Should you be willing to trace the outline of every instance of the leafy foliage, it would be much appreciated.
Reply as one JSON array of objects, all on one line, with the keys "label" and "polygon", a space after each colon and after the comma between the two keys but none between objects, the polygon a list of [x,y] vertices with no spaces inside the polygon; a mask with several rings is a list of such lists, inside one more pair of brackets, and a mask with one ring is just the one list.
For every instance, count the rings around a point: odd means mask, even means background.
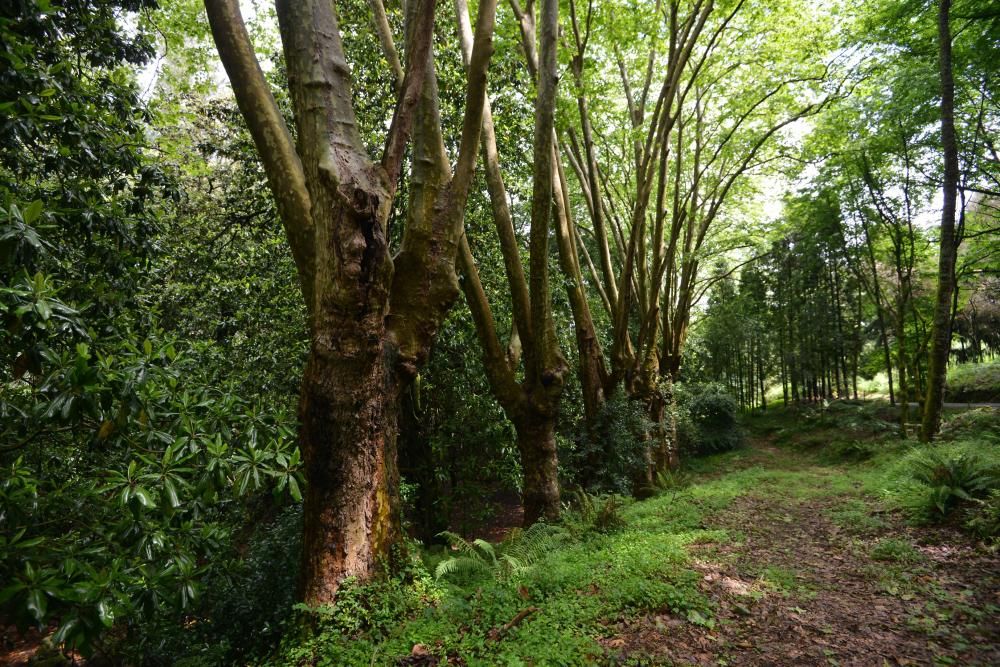
[{"label": "leafy foliage", "polygon": [[435,578],[451,577],[462,580],[484,576],[491,576],[502,582],[520,575],[540,559],[560,535],[559,528],[539,522],[523,530],[514,528],[502,542],[495,545],[481,539],[469,541],[454,533],[446,531],[441,534],[458,554],[441,561],[435,568]]},{"label": "leafy foliage", "polygon": [[575,532],[595,531],[602,533],[611,532],[623,527],[624,521],[621,515],[621,511],[623,504],[621,498],[613,493],[606,496],[595,496],[580,488],[575,488],[570,495],[569,509],[576,514],[564,518],[564,522]]},{"label": "leafy foliage", "polygon": [[988,496],[990,492],[1000,486],[996,456],[989,460],[977,451],[976,441],[965,441],[950,447],[942,446],[915,449],[898,464],[896,475],[899,480],[892,496],[916,521],[939,521],[948,517],[960,506],[971,504]]},{"label": "leafy foliage", "polygon": [[694,454],[707,454],[727,451],[740,446],[744,441],[744,436],[737,419],[738,408],[735,399],[719,385],[709,384],[692,386],[678,385],[678,401],[681,411],[678,420],[678,432],[681,449]]},{"label": "leafy foliage", "polygon": [[989,540],[995,544],[1000,538],[1000,489],[991,489],[986,497],[981,500],[976,500],[977,505],[973,509],[972,513],[966,524],[966,528],[979,537]]},{"label": "leafy foliage", "polygon": [[647,438],[653,426],[642,401],[631,399],[620,389],[607,399],[596,418],[590,421],[578,419],[568,435],[573,440],[565,444],[560,457],[564,478],[569,482],[575,482],[590,491],[602,491],[621,494],[630,494],[636,474],[646,464],[644,456]]}]

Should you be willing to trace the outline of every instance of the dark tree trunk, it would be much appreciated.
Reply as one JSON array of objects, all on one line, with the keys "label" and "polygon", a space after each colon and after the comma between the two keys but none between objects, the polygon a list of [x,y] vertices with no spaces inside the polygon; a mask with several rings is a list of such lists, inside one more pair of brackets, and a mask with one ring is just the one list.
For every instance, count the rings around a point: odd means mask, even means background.
[{"label": "dark tree trunk", "polygon": [[438,467],[425,424],[425,417],[422,413],[419,397],[419,384],[415,383],[404,391],[400,401],[398,449],[400,475],[416,486],[412,515],[408,517],[413,526],[416,537],[426,544],[433,542],[438,534],[448,528],[447,506],[449,496],[438,479],[437,471]]},{"label": "dark tree trunk", "polygon": [[392,383],[383,360],[381,341],[373,332],[374,341],[360,346],[355,355],[333,357],[323,344],[315,344],[304,374],[299,411],[301,423],[299,440],[308,479],[304,500],[304,529],[302,567],[303,599],[314,604],[332,601],[343,579],[349,576],[370,576],[400,536],[396,458],[396,408]]},{"label": "dark tree trunk", "polygon": [[522,463],[523,483],[524,525],[528,526],[542,519],[552,521],[558,518],[560,510],[560,492],[558,480],[558,461],[555,435],[556,415],[527,407],[513,420],[517,437],[517,444]]},{"label": "dark tree trunk", "polygon": [[959,166],[954,114],[954,88],[950,23],[951,0],[940,0],[938,14],[938,35],[940,54],[941,106],[941,132],[944,163],[942,220],[940,232],[940,245],[937,289],[931,339],[926,397],[920,438],[925,441],[932,440],[939,432],[948,359],[951,343],[951,302],[954,289],[956,251],[955,223]]}]

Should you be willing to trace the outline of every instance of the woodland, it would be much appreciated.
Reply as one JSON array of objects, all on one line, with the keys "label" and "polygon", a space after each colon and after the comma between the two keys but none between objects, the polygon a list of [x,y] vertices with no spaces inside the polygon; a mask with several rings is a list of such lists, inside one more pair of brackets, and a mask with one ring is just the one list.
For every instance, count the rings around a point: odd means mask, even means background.
[{"label": "woodland", "polygon": [[15,665],[1000,665],[1000,6],[990,0],[217,0],[0,0],[0,663]]}]

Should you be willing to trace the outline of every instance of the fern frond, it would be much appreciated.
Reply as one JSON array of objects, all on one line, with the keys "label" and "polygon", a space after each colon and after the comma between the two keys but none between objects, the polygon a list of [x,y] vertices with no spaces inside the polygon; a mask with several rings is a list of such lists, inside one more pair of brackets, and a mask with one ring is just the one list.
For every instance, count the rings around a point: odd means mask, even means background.
[{"label": "fern frond", "polygon": [[491,563],[496,563],[497,558],[496,553],[492,544],[485,540],[478,538],[473,541],[473,546],[477,548],[481,554],[486,555]]},{"label": "fern frond", "polygon": [[448,541],[449,545],[460,554],[472,557],[476,557],[480,555],[475,546],[456,533],[448,531],[442,531],[437,535]]},{"label": "fern frond", "polygon": [[435,578],[440,579],[446,577],[454,577],[458,578],[467,577],[484,576],[490,573],[492,568],[485,562],[481,559],[473,557],[455,557],[446,560],[439,563],[435,569]]}]

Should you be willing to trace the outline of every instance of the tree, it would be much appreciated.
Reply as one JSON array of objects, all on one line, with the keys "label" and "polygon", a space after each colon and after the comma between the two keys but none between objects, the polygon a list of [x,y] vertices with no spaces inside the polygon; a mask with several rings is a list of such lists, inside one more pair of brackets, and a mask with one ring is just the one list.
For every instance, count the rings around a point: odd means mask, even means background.
[{"label": "tree", "polygon": [[952,64],[952,40],[950,24],[951,0],[938,0],[938,32],[941,97],[941,146],[944,162],[942,185],[943,198],[939,245],[938,281],[931,335],[927,389],[920,435],[922,441],[928,441],[934,438],[940,428],[947,366],[951,348],[953,299],[955,288],[955,267],[958,243],[955,228],[959,180],[959,160],[955,126],[955,88]]},{"label": "tree", "polygon": [[[540,518],[553,519],[559,515],[558,464],[555,429],[567,365],[558,344],[552,314],[548,248],[554,197],[558,203],[560,191],[554,165],[554,121],[557,79],[556,56],[558,25],[558,0],[543,0],[536,46],[534,2],[527,3],[524,9],[514,5],[519,20],[528,68],[537,79],[532,167],[533,181],[529,239],[529,276],[525,278],[500,165],[491,112],[487,108],[483,138],[486,177],[494,221],[504,261],[512,304],[514,333],[508,349],[501,344],[492,310],[479,276],[471,248],[464,237],[458,258],[463,276],[462,286],[474,320],[483,353],[483,361],[492,390],[515,428],[523,473],[524,522],[529,525]],[[524,378],[518,382],[517,370],[523,358]],[[468,51],[468,30],[463,28],[464,49]]]},{"label": "tree", "polygon": [[[595,265],[585,244],[579,244],[591,270],[590,281],[600,296],[611,324],[610,376],[582,372],[582,381],[605,384],[583,389],[585,397],[605,395],[620,383],[631,397],[646,403],[651,421],[660,424],[666,414],[665,386],[678,378],[693,307],[711,286],[702,277],[705,256],[729,250],[712,242],[729,213],[750,190],[751,177],[782,157],[778,148],[781,131],[799,119],[819,113],[840,91],[823,91],[832,69],[814,49],[821,36],[811,34],[785,3],[673,2],[651,4],[633,19],[604,20],[611,24],[632,20],[657,27],[647,39],[622,43],[612,29],[597,42],[602,58],[585,58],[589,38],[590,8],[583,38],[575,37],[576,53],[572,62],[582,138],[568,128],[565,153],[575,172],[591,229],[585,229],[599,260]],[[651,439],[647,470],[636,481],[637,489],[650,484],[655,469],[677,464],[671,425],[663,424]],[[611,60],[618,63],[622,103],[589,106],[588,88],[602,89],[604,73],[588,73],[583,64]],[[762,12],[781,12],[787,23],[776,34],[759,19]],[[761,49],[774,56],[765,67],[759,67]],[[606,138],[601,147],[592,139],[592,126]],[[580,349],[581,364],[600,348]],[[746,246],[744,238],[729,245]],[[582,33],[574,20],[574,36]],[[598,369],[603,363],[586,362]]]},{"label": "tree", "polygon": [[[372,161],[362,141],[351,94],[351,73],[345,57],[336,10],[332,2],[278,2],[277,10],[297,136],[295,144],[265,81],[235,0],[206,0],[214,40],[263,163],[294,256],[309,317],[310,352],[301,387],[299,440],[308,482],[305,498],[302,585],[307,604],[330,603],[345,577],[369,578],[400,538],[396,439],[398,398],[426,358],[440,322],[458,294],[453,262],[462,231],[464,208],[477,157],[496,4],[488,1],[480,4],[470,68],[460,149],[454,173],[449,167],[441,135],[432,43],[434,13],[431,2],[418,0],[407,4],[404,77],[395,72],[399,97],[380,162]],[[389,254],[388,221],[411,128],[414,139],[409,200],[402,246],[395,258]],[[378,31],[385,50],[395,49],[387,31]],[[377,25],[383,27],[384,9],[374,2]]]}]

